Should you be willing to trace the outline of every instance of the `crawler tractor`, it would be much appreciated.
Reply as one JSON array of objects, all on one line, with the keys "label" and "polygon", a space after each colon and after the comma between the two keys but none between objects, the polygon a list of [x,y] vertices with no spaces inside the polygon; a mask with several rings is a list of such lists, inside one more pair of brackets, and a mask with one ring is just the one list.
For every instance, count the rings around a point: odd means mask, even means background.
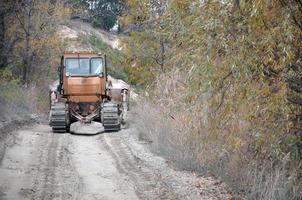
[{"label": "crawler tractor", "polygon": [[62,56],[60,66],[58,67],[59,81],[54,88],[50,88],[50,125],[55,133],[63,132],[68,132],[72,122],[80,121],[84,124],[94,121],[102,122],[105,131],[116,131],[120,130],[122,124],[125,123],[125,118],[127,110],[128,110],[129,92],[128,88],[119,88],[115,89],[107,76],[106,55],[98,53],[66,53]]}]

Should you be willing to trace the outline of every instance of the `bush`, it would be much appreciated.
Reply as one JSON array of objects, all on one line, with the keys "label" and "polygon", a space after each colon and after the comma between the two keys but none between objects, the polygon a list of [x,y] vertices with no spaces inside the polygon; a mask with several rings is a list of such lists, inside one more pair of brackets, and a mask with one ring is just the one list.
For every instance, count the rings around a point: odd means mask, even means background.
[{"label": "bush", "polygon": [[188,97],[186,94],[187,88],[184,82],[184,75],[177,72],[169,74],[169,76],[161,75],[150,89],[151,93],[146,95],[144,100],[139,103],[136,109],[138,115],[137,120],[140,138],[151,142],[151,149],[155,152],[174,162],[177,167],[188,170],[194,170],[203,174],[208,174],[216,176],[220,178],[224,181],[233,189],[234,195],[238,195],[246,199],[262,199],[266,200],[301,199],[302,195],[301,168],[301,162],[293,157],[290,151],[285,154],[275,153],[280,150],[280,146],[275,145],[273,141],[283,141],[284,136],[276,135],[266,135],[268,141],[263,142],[261,134],[254,134],[255,125],[249,123],[242,118],[237,125],[238,118],[229,119],[228,124],[237,124],[236,128],[229,126],[225,126],[219,130],[215,128],[216,124],[209,120],[211,116],[209,104],[209,98],[213,95],[209,94],[200,94],[200,104],[188,106]]},{"label": "bush", "polygon": [[116,17],[106,16],[105,16],[101,18],[94,18],[92,21],[92,26],[96,28],[101,28],[107,31],[108,31],[112,28],[113,28],[117,21]]},{"label": "bush", "polygon": [[25,117],[31,114],[38,114],[46,116],[49,110],[48,82],[38,84],[39,82],[29,85],[22,85],[20,79],[14,78],[10,69],[7,68],[0,72],[0,115],[1,119],[11,119],[20,116]]},{"label": "bush", "polygon": [[38,109],[38,105],[37,88],[34,86],[21,86],[18,82],[18,81],[13,80],[15,81],[10,81],[4,84],[0,84],[0,92],[1,90],[0,99],[0,117],[3,119],[11,119],[18,116],[27,116],[34,113],[37,113]]}]

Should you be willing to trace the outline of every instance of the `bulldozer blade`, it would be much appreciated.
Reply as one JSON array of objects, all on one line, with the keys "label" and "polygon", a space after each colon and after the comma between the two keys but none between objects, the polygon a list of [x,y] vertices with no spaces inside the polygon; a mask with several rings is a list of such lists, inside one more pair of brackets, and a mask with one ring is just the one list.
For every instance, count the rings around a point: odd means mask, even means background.
[{"label": "bulldozer blade", "polygon": [[104,131],[104,128],[102,124],[101,123],[92,121],[91,123],[85,123],[78,121],[79,122],[72,123],[70,127],[70,133],[74,134],[87,135],[94,135],[105,132]]}]

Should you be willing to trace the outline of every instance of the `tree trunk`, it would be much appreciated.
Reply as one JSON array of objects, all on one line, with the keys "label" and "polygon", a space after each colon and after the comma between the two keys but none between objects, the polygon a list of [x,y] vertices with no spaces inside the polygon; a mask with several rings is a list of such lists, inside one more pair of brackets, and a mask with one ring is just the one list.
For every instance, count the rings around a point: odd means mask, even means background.
[{"label": "tree trunk", "polygon": [[7,66],[7,60],[5,44],[6,43],[5,38],[5,34],[6,30],[5,25],[5,15],[6,15],[4,11],[1,10],[0,13],[0,69],[1,69]]},{"label": "tree trunk", "polygon": [[29,83],[28,74],[29,70],[30,72],[31,66],[31,56],[30,52],[31,46],[30,41],[31,37],[32,19],[32,9],[31,7],[28,11],[27,15],[26,24],[27,24],[25,28],[25,54],[23,58],[23,69],[22,78],[23,84],[27,84]]},{"label": "tree trunk", "polygon": [[161,73],[164,73],[165,69],[164,70],[165,60],[165,46],[163,37],[161,37],[160,40],[160,61],[161,59],[160,63],[160,67]]}]

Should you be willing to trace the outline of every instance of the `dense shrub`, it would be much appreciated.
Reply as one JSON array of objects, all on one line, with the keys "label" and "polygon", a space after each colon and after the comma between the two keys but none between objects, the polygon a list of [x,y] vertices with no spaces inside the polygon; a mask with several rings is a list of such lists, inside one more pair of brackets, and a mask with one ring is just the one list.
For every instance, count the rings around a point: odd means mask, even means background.
[{"label": "dense shrub", "polygon": [[[162,75],[156,82],[152,89],[138,104],[136,108],[138,129],[139,137],[150,142],[151,148],[154,152],[164,156],[173,163],[180,169],[193,170],[203,174],[207,174],[219,177],[229,185],[233,190],[233,196],[237,195],[246,199],[263,199],[268,200],[299,199],[302,197],[301,170],[299,161],[292,157],[290,152],[281,155],[277,153],[281,148],[272,141],[277,139],[281,141],[283,137],[276,135],[266,135],[274,138],[269,141],[263,141],[259,142],[260,135],[254,133],[255,125],[248,122],[241,118],[237,124],[237,118],[227,121],[230,125],[216,132],[211,121],[208,100],[212,94],[201,94],[201,99],[202,105],[189,107],[182,102],[186,102],[186,86],[183,84],[185,75],[178,72],[166,76]],[[259,152],[259,148],[266,150]],[[245,116],[242,114],[238,113],[237,115]]]}]

